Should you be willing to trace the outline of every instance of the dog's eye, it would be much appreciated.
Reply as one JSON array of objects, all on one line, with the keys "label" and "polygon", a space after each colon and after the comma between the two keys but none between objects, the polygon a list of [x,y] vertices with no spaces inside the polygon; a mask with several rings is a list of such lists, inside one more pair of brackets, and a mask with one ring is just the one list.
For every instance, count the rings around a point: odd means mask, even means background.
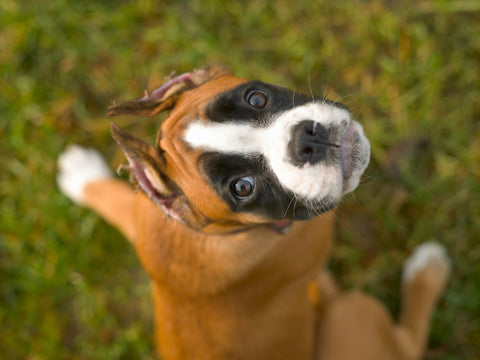
[{"label": "dog's eye", "polygon": [[260,109],[265,107],[267,102],[267,98],[266,94],[260,91],[256,90],[249,92],[246,99],[249,104],[250,105],[256,108]]},{"label": "dog's eye", "polygon": [[231,189],[232,192],[235,197],[242,200],[248,198],[253,192],[254,188],[254,184],[255,182],[253,177],[251,176],[246,176],[248,177],[239,178],[232,182]]}]

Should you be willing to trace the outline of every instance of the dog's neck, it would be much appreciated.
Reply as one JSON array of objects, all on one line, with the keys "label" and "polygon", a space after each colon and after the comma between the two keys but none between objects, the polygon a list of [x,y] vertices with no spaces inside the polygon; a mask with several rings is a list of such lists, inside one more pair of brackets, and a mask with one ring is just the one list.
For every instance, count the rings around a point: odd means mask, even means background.
[{"label": "dog's neck", "polygon": [[[314,281],[321,271],[330,250],[333,229],[331,215],[320,216],[309,222],[294,222],[288,234],[282,235],[266,226],[258,226],[242,232],[226,234],[208,234],[193,231],[166,216],[142,194],[138,194],[137,206],[141,207],[138,228],[136,248],[143,265],[153,280],[157,334],[163,352],[175,351],[179,353],[168,353],[168,358],[195,358],[198,351],[204,351],[209,356],[201,358],[215,358],[215,354],[207,351],[221,351],[224,355],[231,351],[246,351],[232,348],[242,343],[237,337],[243,337],[253,347],[252,354],[258,351],[255,338],[251,331],[264,332],[272,339],[258,338],[258,344],[267,344],[282,349],[280,332],[272,331],[271,325],[283,327],[281,331],[291,337],[287,343],[295,347],[280,351],[305,351],[312,348],[308,344],[314,317],[314,309],[308,302],[307,287],[309,282]],[[285,329],[289,322],[295,322],[293,329],[305,328],[304,334],[289,334]],[[185,343],[193,353],[186,354]],[[314,229],[323,229],[320,236]],[[277,314],[282,314],[281,319],[275,320]],[[293,358],[302,358],[292,353]],[[263,324],[270,328],[262,328]]]},{"label": "dog's neck", "polygon": [[[142,215],[138,220],[139,224],[136,236],[136,248],[140,258],[147,271],[155,281],[182,293],[196,295],[214,294],[223,290],[261,266],[273,268],[270,276],[278,275],[283,271],[292,271],[292,267],[301,269],[308,268],[309,258],[314,262],[325,255],[330,246],[333,229],[330,213],[309,222],[295,222],[287,234],[283,235],[267,226],[255,226],[244,231],[221,234],[209,234],[193,231],[173,219],[169,218],[145,196],[141,192],[138,196],[138,206],[142,206]],[[324,233],[322,237],[317,237],[318,233],[313,231],[310,239],[305,239],[303,234],[309,234],[308,229],[319,227]],[[289,264],[297,259],[304,259],[300,264]],[[322,264],[318,263],[316,267],[321,268]]]}]

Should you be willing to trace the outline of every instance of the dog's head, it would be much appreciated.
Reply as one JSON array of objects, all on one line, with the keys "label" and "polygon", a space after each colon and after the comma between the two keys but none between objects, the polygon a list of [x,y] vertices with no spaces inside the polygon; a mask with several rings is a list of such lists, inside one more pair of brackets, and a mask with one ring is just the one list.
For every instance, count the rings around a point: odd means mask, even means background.
[{"label": "dog's head", "polygon": [[309,219],[335,207],[343,195],[355,189],[369,161],[369,144],[360,125],[351,119],[350,113],[344,105],[321,98],[314,98],[274,85],[235,77],[223,67],[216,66],[171,78],[153,92],[135,100],[113,106],[107,115],[130,114],[151,116],[166,110],[171,111],[159,130],[156,147],[145,143],[112,124],[112,133],[126,155],[134,177],[144,192],[168,214],[194,229],[211,232],[230,231],[254,225],[282,221]]}]

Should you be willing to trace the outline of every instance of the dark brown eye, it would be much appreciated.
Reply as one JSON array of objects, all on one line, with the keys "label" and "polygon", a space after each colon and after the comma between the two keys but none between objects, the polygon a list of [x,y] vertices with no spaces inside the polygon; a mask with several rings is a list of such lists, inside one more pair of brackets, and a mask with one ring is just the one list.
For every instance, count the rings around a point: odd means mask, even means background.
[{"label": "dark brown eye", "polygon": [[234,196],[239,199],[245,199],[249,197],[253,192],[254,188],[254,179],[251,175],[246,177],[240,178],[236,180],[232,183],[232,185],[231,189]]},{"label": "dark brown eye", "polygon": [[248,93],[247,98],[247,102],[252,106],[259,109],[264,108],[267,102],[267,98],[266,94],[260,91],[255,90]]}]

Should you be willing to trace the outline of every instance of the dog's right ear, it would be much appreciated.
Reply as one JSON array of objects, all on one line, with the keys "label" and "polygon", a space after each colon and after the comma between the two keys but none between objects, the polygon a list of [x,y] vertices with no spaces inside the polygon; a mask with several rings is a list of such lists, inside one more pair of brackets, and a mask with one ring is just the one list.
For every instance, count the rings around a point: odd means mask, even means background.
[{"label": "dog's right ear", "polygon": [[130,134],[112,122],[111,127],[112,136],[121,148],[127,158],[129,166],[122,166],[123,169],[127,168],[130,172],[130,181],[140,188],[148,197],[168,215],[196,230],[200,230],[209,224],[209,220],[204,216],[193,210],[185,196],[175,183],[166,175],[166,161],[162,153],[151,145]]},{"label": "dog's right ear", "polygon": [[128,114],[142,116],[153,116],[161,112],[172,109],[175,105],[178,99],[183,92],[197,87],[214,78],[230,73],[229,69],[221,65],[214,65],[206,68],[177,76],[171,75],[165,82],[150,93],[146,91],[143,97],[111,106],[106,116],[112,116],[124,114]]},{"label": "dog's right ear", "polygon": [[121,148],[127,159],[129,164],[127,167],[123,165],[121,169],[127,168],[130,172],[130,181],[141,188],[144,192],[158,204],[165,205],[175,197],[175,189],[165,176],[163,176],[165,167],[165,160],[161,153],[152,146],[127,132],[114,123],[111,123],[111,133],[114,139]]}]

